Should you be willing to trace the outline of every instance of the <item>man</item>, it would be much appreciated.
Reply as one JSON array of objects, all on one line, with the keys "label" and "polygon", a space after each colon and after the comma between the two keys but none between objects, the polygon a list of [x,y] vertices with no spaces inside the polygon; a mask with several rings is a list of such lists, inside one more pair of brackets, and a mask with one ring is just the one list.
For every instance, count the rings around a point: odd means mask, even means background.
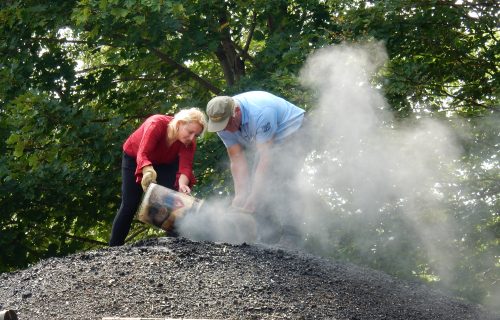
[{"label": "man", "polygon": [[[287,178],[296,175],[291,170],[297,170],[297,163],[301,163],[301,157],[292,156],[294,151],[298,150],[300,143],[293,143],[298,131],[303,125],[305,111],[282,98],[263,91],[250,91],[230,97],[226,96],[217,96],[209,101],[206,109],[209,120],[207,128],[209,132],[216,132],[227,148],[234,185],[235,194],[232,203],[233,207],[239,208],[244,211],[253,213],[263,208],[263,204],[268,203],[277,194],[286,194],[285,187]],[[251,178],[247,154],[254,149],[256,153],[253,175]],[[294,165],[289,165],[289,160],[293,160]],[[285,168],[291,168],[288,172]]]}]

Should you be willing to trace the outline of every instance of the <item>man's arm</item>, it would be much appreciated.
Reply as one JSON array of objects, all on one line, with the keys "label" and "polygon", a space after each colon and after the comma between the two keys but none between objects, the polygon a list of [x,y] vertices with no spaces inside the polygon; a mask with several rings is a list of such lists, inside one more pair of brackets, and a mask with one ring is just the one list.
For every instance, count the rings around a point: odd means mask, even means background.
[{"label": "man's arm", "polygon": [[257,144],[257,151],[259,155],[258,165],[256,166],[251,190],[243,208],[245,211],[254,212],[256,208],[257,201],[260,195],[259,193],[264,189],[264,185],[268,179],[268,169],[270,164],[271,158],[271,153],[272,141],[269,142]]},{"label": "man's arm", "polygon": [[233,200],[232,205],[236,207],[243,208],[248,194],[249,175],[248,166],[244,151],[241,145],[237,144],[234,144],[227,149],[230,160],[230,166],[233,179],[235,192],[235,196]]}]

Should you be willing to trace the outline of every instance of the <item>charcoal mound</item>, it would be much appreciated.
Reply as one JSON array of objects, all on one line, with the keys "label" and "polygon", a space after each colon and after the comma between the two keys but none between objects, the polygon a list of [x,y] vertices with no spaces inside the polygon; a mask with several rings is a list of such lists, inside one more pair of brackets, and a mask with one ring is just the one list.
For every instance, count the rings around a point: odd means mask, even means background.
[{"label": "charcoal mound", "polygon": [[434,319],[500,319],[481,307],[450,297],[421,284],[402,281],[380,272],[350,264],[334,262],[303,253],[260,245],[236,245],[208,242],[195,242],[182,238],[160,238],[141,241],[134,244],[79,253],[62,258],[50,258],[24,270],[0,275],[0,309],[16,309],[19,319],[100,319],[107,317],[221,319]]}]

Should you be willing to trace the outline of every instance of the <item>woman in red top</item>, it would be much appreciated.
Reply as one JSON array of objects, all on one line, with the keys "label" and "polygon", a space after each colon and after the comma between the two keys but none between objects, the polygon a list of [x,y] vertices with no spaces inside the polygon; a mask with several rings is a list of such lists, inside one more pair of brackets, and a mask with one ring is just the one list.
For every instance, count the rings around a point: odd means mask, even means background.
[{"label": "woman in red top", "polygon": [[192,168],[194,154],[196,147],[196,138],[204,132],[206,127],[206,119],[204,113],[196,108],[180,110],[174,117],[158,114],[147,118],[141,126],[128,137],[123,146],[122,169],[122,196],[121,205],[114,220],[109,245],[114,246],[123,245],[130,229],[133,218],[140,204],[142,194],[147,188],[151,182],[185,193],[190,193],[192,185],[196,182]]}]

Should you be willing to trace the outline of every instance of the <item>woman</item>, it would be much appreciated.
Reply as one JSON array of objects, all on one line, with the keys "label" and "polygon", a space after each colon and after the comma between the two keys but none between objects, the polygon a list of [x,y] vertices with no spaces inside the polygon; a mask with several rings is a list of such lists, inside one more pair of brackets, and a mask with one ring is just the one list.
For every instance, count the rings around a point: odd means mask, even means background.
[{"label": "woman", "polygon": [[207,125],[204,113],[197,108],[192,108],[179,111],[174,117],[163,115],[154,115],[146,119],[142,125],[128,137],[123,146],[122,169],[122,196],[121,205],[114,220],[109,245],[114,246],[123,245],[130,229],[133,218],[140,204],[143,191],[145,192],[151,182],[185,193],[190,193],[192,185],[196,182],[193,172],[192,166],[196,144],[196,138],[204,132]]}]

